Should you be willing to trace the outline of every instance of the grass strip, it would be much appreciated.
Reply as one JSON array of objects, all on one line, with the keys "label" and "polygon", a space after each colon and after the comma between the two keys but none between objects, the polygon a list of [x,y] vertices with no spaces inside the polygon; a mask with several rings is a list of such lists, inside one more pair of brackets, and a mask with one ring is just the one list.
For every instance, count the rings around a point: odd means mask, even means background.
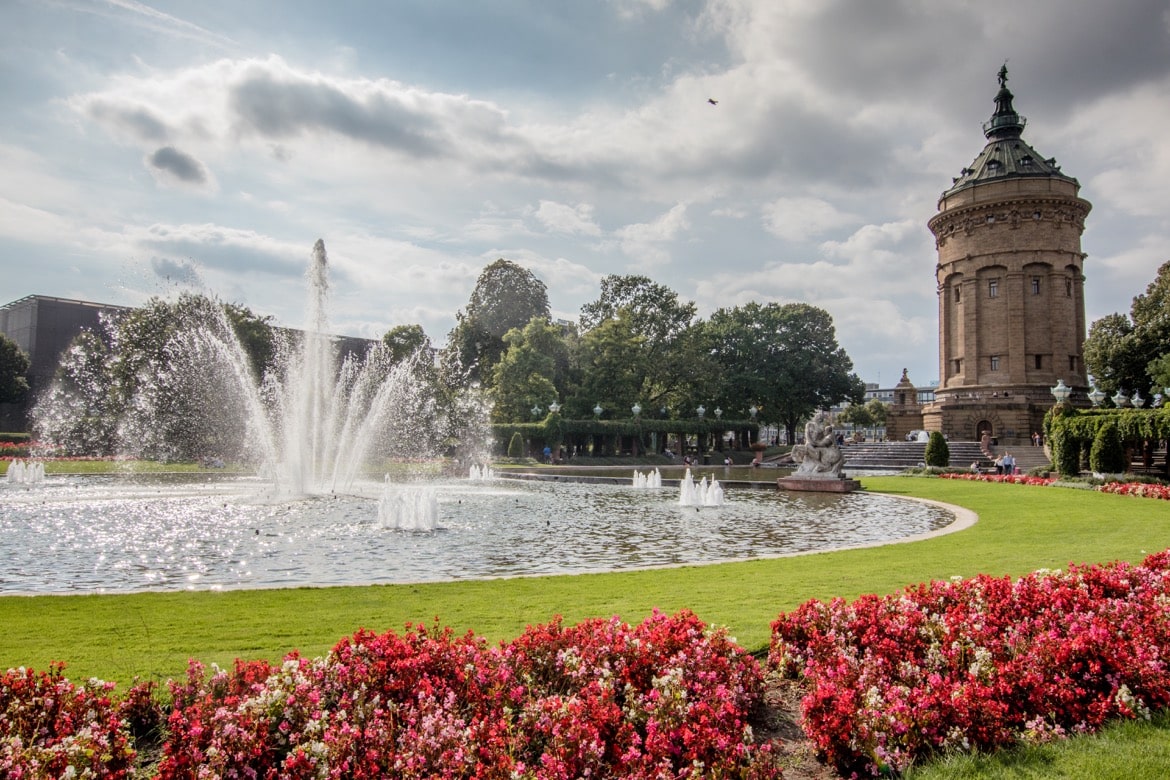
[{"label": "grass strip", "polygon": [[903,775],[906,780],[1023,780],[1031,778],[1038,780],[1164,780],[1170,765],[1170,713],[1160,713],[1149,721],[1120,721],[1109,725],[1098,734],[1076,736],[1068,739],[985,754],[964,754],[947,756],[920,767],[913,767]]},{"label": "grass strip", "polygon": [[378,632],[436,619],[460,632],[472,630],[494,641],[515,637],[529,624],[545,622],[560,613],[570,623],[589,617],[618,615],[627,622],[639,621],[655,607],[670,613],[686,607],[711,624],[727,625],[743,646],[758,651],[768,644],[770,621],[809,598],[854,597],[867,592],[885,593],[925,580],[982,573],[1020,575],[1039,568],[1062,568],[1070,562],[1140,561],[1147,553],[1170,547],[1170,502],[1070,489],[902,477],[864,478],[867,490],[937,500],[966,507],[978,513],[980,521],[968,530],[913,543],[775,559],[632,572],[384,586],[0,598],[0,669],[23,665],[42,669],[55,660],[67,662],[67,675],[75,679],[96,676],[126,684],[134,678],[163,680],[182,676],[189,658],[229,666],[235,658],[277,660],[295,649],[308,656],[320,655],[361,626]]}]

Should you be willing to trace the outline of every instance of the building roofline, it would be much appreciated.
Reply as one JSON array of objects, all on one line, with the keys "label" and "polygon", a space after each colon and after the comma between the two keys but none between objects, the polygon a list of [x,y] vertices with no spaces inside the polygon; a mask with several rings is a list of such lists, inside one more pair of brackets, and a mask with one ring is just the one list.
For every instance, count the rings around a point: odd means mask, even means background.
[{"label": "building roofline", "polygon": [[0,306],[0,310],[10,309],[24,303],[36,300],[71,304],[100,309],[125,311],[130,310],[135,307],[101,303],[89,301],[52,296],[32,294]]}]

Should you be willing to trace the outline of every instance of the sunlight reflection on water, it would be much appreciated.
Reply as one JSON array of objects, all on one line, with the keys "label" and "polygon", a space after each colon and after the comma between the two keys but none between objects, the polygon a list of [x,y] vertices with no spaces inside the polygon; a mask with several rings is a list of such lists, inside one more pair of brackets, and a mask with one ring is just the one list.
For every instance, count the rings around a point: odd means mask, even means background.
[{"label": "sunlight reflection on water", "polygon": [[792,494],[770,490],[728,490],[725,506],[699,509],[677,506],[678,488],[638,489],[623,485],[457,480],[428,484],[439,492],[439,523],[433,532],[407,532],[385,527],[377,518],[381,484],[368,483],[353,494],[277,501],[265,496],[263,484],[251,479],[125,481],[88,478],[54,478],[33,488],[0,487],[0,593],[62,593],[392,583],[605,570],[747,558],[888,541],[943,527],[954,519],[946,510],[879,495]]}]

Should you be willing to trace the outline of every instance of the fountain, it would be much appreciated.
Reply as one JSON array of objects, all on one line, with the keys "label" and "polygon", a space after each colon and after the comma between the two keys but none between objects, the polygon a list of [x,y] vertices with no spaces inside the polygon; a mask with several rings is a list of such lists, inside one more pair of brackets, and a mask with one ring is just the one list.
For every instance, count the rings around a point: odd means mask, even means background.
[{"label": "fountain", "polygon": [[474,481],[483,481],[495,479],[495,471],[486,464],[481,465],[477,464],[472,464],[469,469],[469,480]]},{"label": "fountain", "polygon": [[[275,358],[258,381],[249,356],[221,306],[199,296],[182,297],[165,312],[179,320],[163,350],[164,357],[134,369],[133,396],[116,424],[116,447],[129,455],[159,458],[192,459],[192,450],[199,450],[201,459],[241,463],[269,480],[276,495],[289,497],[350,492],[358,482],[382,471],[378,462],[395,453],[423,459],[434,455],[448,431],[425,376],[426,365],[418,357],[397,361],[380,341],[363,356],[351,354],[342,359],[328,323],[328,260],[323,241],[315,242],[307,277],[307,322],[304,332],[275,329]],[[78,404],[57,388],[47,403],[38,404],[35,414],[46,422],[43,439],[53,440],[54,421],[68,416]],[[146,360],[133,354],[113,358],[131,365]],[[117,343],[117,334],[108,334],[106,340]],[[88,387],[81,394],[97,394]]]},{"label": "fountain", "polygon": [[642,489],[653,488],[662,488],[662,478],[659,469],[655,468],[652,472],[641,473],[636,470],[633,472],[632,483],[633,487]]},{"label": "fountain", "polygon": [[712,478],[709,483],[708,478],[705,474],[699,483],[696,483],[688,467],[680,484],[679,505],[693,507],[716,507],[724,505],[724,492],[717,479]]},{"label": "fountain", "polygon": [[[377,346],[365,358],[340,360],[327,330],[327,260],[323,243],[317,242],[309,275],[309,328],[302,336],[281,338],[275,368],[257,382],[242,346],[217,307],[203,308],[198,323],[178,331],[167,347],[168,363],[142,365],[140,394],[129,407],[139,422],[118,424],[118,440],[131,446],[148,441],[161,429],[233,434],[240,447],[227,462],[250,464],[251,470],[218,469],[194,474],[52,476],[34,491],[0,483],[0,594],[341,585],[569,573],[746,558],[885,541],[932,530],[951,522],[947,511],[881,496],[791,496],[780,491],[741,490],[726,504],[719,481],[695,483],[688,469],[676,504],[657,491],[599,482],[524,482],[498,477],[475,448],[462,445],[457,462],[476,464],[463,475],[442,477],[437,468],[400,466],[385,480],[387,458],[395,454],[423,461],[453,436],[419,362],[395,363]],[[449,417],[465,421],[476,433],[453,432],[461,442],[481,440],[488,413],[471,389],[455,400]],[[646,488],[662,486],[658,470],[634,478]],[[718,513],[696,520],[694,507],[720,506]]]},{"label": "fountain", "polygon": [[392,483],[387,475],[383,492],[378,504],[378,519],[384,528],[411,531],[434,531],[439,519],[439,504],[437,494],[432,487],[405,487]]},{"label": "fountain", "polygon": [[6,475],[7,482],[11,484],[38,484],[44,482],[45,476],[44,464],[40,461],[27,461],[20,459],[15,459],[9,463]]}]

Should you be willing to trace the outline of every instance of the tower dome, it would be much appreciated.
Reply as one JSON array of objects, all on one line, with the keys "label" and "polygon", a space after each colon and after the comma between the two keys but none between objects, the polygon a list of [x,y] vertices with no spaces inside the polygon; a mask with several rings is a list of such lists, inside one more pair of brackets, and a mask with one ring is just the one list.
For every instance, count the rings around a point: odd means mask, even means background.
[{"label": "tower dome", "polygon": [[1014,96],[1007,87],[1007,70],[1005,64],[999,72],[1000,89],[995,98],[996,110],[988,121],[983,124],[983,130],[988,142],[980,154],[952,180],[952,187],[942,194],[944,199],[965,189],[995,181],[1023,178],[1047,178],[1064,180],[1075,188],[1080,188],[1077,180],[1062,173],[1054,158],[1044,158],[1022,139],[1022,132],[1027,122],[1026,118],[1016,112],[1013,106]]},{"label": "tower dome", "polygon": [[994,114],[982,125],[987,145],[940,196],[937,213],[929,222],[938,253],[936,276],[939,305],[939,385],[934,403],[924,411],[924,427],[964,439],[978,439],[984,431],[1008,440],[1028,438],[1052,403],[1049,389],[1059,378],[1072,388],[1086,388],[1082,351],[1085,331],[1081,237],[1091,204],[1079,196],[1079,182],[1061,171],[1054,158],[1045,158],[1021,138],[1027,120],[1015,110],[1005,65],[999,72]]}]

